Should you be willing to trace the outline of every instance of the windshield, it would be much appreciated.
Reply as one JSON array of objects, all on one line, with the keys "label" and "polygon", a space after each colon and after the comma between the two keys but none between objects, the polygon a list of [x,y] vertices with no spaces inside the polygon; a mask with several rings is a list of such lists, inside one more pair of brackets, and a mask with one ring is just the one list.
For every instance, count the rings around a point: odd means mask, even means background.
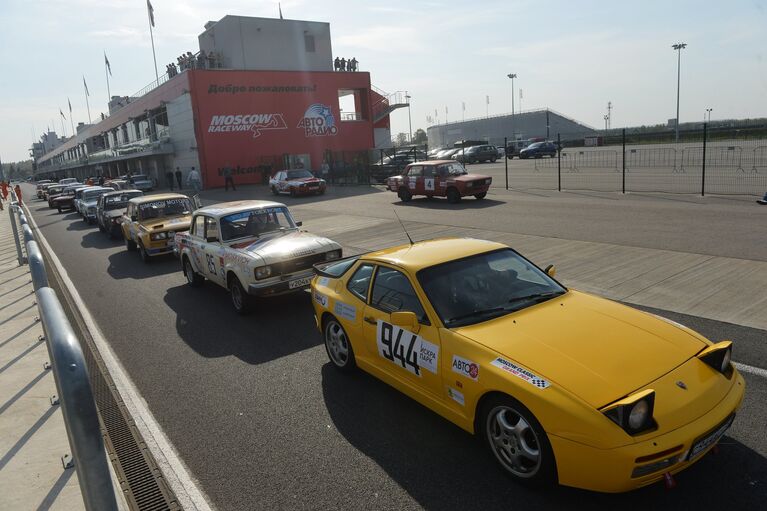
[{"label": "windshield", "polygon": [[283,207],[275,207],[271,208],[262,208],[240,212],[222,217],[220,221],[221,227],[221,235],[223,241],[229,241],[240,238],[258,236],[265,233],[295,228],[295,224],[287,208]]},{"label": "windshield", "polygon": [[291,170],[287,172],[287,179],[313,178],[313,174],[307,170]]},{"label": "windshield", "polygon": [[83,200],[88,201],[97,199],[100,196],[109,191],[110,190],[98,190],[94,191],[89,191],[85,193],[84,194]]},{"label": "windshield", "polygon": [[48,188],[48,190],[49,194],[60,193],[63,189],[63,187],[58,186],[56,187],[52,187]]},{"label": "windshield", "polygon": [[449,328],[474,324],[517,311],[565,293],[566,289],[558,284],[531,263],[510,249],[504,249],[497,251],[478,255],[427,268],[418,272],[418,279],[444,325]]},{"label": "windshield", "polygon": [[545,144],[542,142],[537,142],[532,144],[527,148],[537,148],[542,146]]},{"label": "windshield", "polygon": [[174,198],[143,203],[139,205],[139,219],[142,220],[157,218],[161,218],[178,215],[190,215],[194,208],[190,199],[186,198]]},{"label": "windshield", "polygon": [[142,196],[142,193],[132,193],[128,194],[120,194],[110,195],[104,198],[104,205],[105,209],[110,210],[114,209],[123,208],[127,205],[128,200],[135,197]]},{"label": "windshield", "polygon": [[148,180],[147,176],[145,175],[135,175],[130,178],[134,181],[141,181]]}]

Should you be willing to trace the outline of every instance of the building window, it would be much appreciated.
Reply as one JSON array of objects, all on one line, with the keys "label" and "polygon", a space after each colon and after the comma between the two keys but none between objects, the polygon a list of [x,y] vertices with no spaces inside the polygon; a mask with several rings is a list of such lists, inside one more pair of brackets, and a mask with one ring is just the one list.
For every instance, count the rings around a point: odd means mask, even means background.
[{"label": "building window", "polygon": [[305,46],[306,52],[310,52],[314,53],[315,51],[315,40],[313,35],[306,34],[304,35],[305,39]]}]

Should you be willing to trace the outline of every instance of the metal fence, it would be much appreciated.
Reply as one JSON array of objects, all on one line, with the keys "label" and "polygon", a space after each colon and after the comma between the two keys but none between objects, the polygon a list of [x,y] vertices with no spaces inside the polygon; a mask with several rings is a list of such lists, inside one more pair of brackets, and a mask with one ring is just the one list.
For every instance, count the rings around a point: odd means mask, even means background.
[{"label": "metal fence", "polygon": [[[81,345],[70,324],[54,291],[49,286],[43,257],[15,193],[11,191],[12,202],[9,211],[19,264],[29,264],[40,319],[58,394],[51,402],[60,404],[72,455],[62,457],[62,463],[69,467],[68,461],[72,461],[77,472],[79,484],[86,509],[91,510],[118,510],[111,478],[96,406]],[[23,254],[18,225],[20,226],[25,254]]]},{"label": "metal fence", "polygon": [[[596,141],[600,146],[586,147],[583,139],[563,140],[558,136],[554,143],[559,147],[556,156],[533,157],[528,162],[514,162],[510,167],[508,159],[505,166],[508,188],[529,189],[588,190],[618,192],[644,192],[735,195],[763,195],[767,189],[767,134],[758,133],[765,138],[730,133],[741,138],[728,138],[704,124],[700,132],[689,134],[676,144],[667,132],[635,134],[626,134],[625,130],[619,135]],[[609,140],[612,145],[602,145]]]}]

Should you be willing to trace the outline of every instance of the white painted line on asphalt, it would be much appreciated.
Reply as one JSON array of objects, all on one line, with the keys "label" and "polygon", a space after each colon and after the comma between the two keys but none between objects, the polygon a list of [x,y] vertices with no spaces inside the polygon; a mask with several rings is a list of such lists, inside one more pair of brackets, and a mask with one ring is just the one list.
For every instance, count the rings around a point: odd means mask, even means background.
[{"label": "white painted line on asphalt", "polygon": [[767,370],[761,368],[755,367],[740,363],[734,362],[733,364],[739,371],[767,378]]},{"label": "white painted line on asphalt", "polygon": [[41,243],[53,262],[64,284],[72,297],[101,356],[104,361],[121,397],[125,403],[130,413],[162,472],[164,477],[184,509],[188,510],[211,511],[212,509],[208,499],[197,485],[191,474],[149,409],[147,404],[112,350],[57,256],[38,227],[27,207],[27,218],[34,228],[36,239]]}]

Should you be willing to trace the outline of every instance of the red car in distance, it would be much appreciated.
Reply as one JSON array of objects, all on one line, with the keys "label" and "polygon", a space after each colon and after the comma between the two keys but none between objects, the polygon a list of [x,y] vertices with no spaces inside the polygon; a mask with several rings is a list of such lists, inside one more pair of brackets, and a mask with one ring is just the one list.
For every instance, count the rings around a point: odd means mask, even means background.
[{"label": "red car in distance", "polygon": [[397,193],[402,202],[409,202],[414,195],[423,195],[429,197],[446,197],[449,203],[458,203],[464,196],[473,196],[477,199],[484,199],[493,180],[490,176],[468,173],[461,163],[454,160],[436,160],[412,163],[405,168],[402,175],[390,177],[387,182],[388,189]]},{"label": "red car in distance", "polygon": [[292,196],[315,194],[324,194],[326,189],[326,183],[324,179],[315,177],[312,173],[304,169],[298,169],[294,170],[286,170],[277,172],[270,180],[270,187],[273,194],[278,195],[282,193],[288,193]]}]

